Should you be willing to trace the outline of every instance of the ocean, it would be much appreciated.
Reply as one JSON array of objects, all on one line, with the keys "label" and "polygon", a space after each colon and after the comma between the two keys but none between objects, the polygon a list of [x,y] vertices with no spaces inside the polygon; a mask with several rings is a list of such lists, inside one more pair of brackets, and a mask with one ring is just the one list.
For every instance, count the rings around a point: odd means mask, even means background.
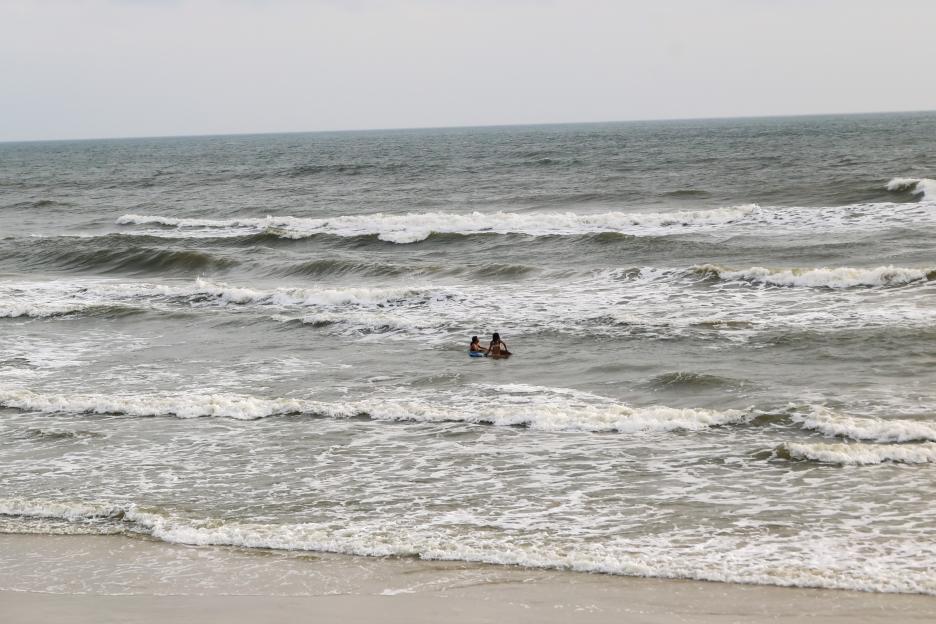
[{"label": "ocean", "polygon": [[[478,562],[623,575],[936,595],[936,113],[17,143],[0,144],[0,533],[109,534],[184,544]],[[467,357],[471,335],[487,340],[498,331],[514,355],[506,360]],[[9,557],[7,572],[29,574],[29,559]]]}]

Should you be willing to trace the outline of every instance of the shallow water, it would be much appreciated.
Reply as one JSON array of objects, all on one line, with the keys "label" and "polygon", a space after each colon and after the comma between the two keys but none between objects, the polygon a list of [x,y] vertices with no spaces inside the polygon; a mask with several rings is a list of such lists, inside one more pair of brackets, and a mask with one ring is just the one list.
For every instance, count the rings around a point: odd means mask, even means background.
[{"label": "shallow water", "polygon": [[[624,574],[936,594],[936,367],[936,181],[936,114],[895,115],[6,144],[0,149],[0,531],[144,533],[166,541],[493,562]],[[467,358],[468,338],[499,331],[517,356],[505,361]]]}]

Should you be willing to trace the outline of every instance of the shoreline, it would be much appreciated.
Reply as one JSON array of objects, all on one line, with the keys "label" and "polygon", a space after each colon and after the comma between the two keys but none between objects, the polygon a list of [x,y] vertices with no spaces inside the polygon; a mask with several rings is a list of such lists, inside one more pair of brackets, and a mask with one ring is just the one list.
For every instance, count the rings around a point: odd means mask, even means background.
[{"label": "shoreline", "polygon": [[1,534],[0,541],[0,610],[8,623],[162,622],[170,617],[179,622],[293,622],[313,615],[323,621],[364,622],[464,622],[566,622],[572,617],[581,622],[797,622],[930,622],[936,615],[936,597],[916,594],[892,594],[630,577],[454,562],[372,558],[325,554],[174,545],[142,537],[87,535],[37,535]]}]

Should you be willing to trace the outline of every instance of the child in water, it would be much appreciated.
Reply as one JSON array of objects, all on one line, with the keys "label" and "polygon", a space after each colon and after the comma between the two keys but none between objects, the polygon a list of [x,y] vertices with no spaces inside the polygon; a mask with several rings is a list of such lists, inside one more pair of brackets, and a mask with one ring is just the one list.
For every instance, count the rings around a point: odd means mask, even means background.
[{"label": "child in water", "polygon": [[469,353],[482,353],[486,355],[488,350],[481,346],[478,336],[474,336],[471,338],[471,342],[469,346]]}]

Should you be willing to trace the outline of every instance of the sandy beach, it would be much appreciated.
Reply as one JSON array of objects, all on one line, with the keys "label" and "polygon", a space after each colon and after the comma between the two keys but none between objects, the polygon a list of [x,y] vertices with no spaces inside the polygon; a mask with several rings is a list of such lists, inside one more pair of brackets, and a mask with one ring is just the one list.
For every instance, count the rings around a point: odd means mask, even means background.
[{"label": "sandy beach", "polygon": [[748,622],[930,622],[936,615],[936,598],[917,595],[884,594],[637,578],[443,562],[179,546],[121,536],[44,536],[4,535],[0,537],[0,609],[5,623],[192,622],[292,622],[306,620],[326,622],[569,622],[688,622],[711,623]]}]

